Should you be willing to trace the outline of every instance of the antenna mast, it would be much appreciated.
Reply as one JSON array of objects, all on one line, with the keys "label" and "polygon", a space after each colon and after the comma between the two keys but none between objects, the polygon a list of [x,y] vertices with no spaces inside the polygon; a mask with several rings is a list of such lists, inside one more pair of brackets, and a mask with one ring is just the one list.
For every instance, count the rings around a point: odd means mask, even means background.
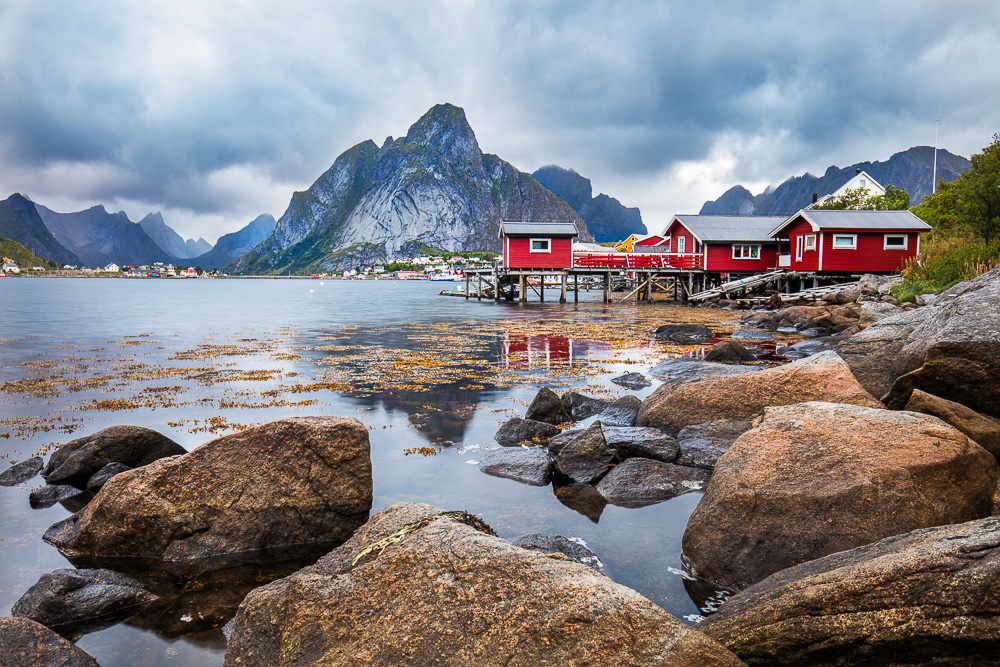
[{"label": "antenna mast", "polygon": [[935,145],[934,152],[932,184],[932,194],[936,193],[936,180],[937,182],[936,173],[937,154],[938,140],[938,129],[939,119],[936,119],[935,124]]}]

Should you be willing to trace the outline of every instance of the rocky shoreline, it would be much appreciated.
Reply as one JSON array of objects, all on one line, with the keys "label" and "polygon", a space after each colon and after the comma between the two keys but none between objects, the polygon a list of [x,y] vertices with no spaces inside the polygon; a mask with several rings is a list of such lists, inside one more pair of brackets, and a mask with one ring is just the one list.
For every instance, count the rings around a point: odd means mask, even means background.
[{"label": "rocky shoreline", "polygon": [[[534,485],[554,484],[577,501],[640,507],[704,489],[683,536],[686,587],[708,618],[693,629],[601,572],[601,556],[557,535],[528,535],[512,543],[497,537],[483,520],[456,509],[401,502],[372,515],[372,468],[367,429],[358,420],[341,417],[287,418],[214,440],[189,453],[157,432],[121,425],[66,443],[47,460],[29,459],[0,474],[0,483],[12,487],[41,474],[48,483],[32,502],[76,502],[81,509],[44,533],[77,567],[42,575],[0,623],[0,642],[11,665],[97,665],[67,639],[128,619],[186,615],[192,582],[209,580],[229,598],[199,601],[201,628],[227,626],[226,665],[365,664],[961,665],[994,663],[1000,631],[1000,489],[1000,268],[914,307],[893,303],[886,282],[872,276],[820,303],[746,313],[746,326],[807,332],[811,338],[771,353],[728,339],[701,360],[670,361],[649,372],[662,382],[645,400],[631,395],[612,401],[542,387],[524,414],[504,423],[479,464],[482,473]],[[692,325],[664,325],[652,335],[671,341],[709,340],[712,331]],[[634,373],[614,381],[633,390],[650,380]]]}]

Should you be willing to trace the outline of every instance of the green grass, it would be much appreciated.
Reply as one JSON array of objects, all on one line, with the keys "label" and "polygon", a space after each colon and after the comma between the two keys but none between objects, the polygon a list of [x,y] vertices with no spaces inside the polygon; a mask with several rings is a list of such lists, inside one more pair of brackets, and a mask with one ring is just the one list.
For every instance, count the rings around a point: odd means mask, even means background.
[{"label": "green grass", "polygon": [[41,266],[50,270],[59,268],[56,264],[42,259],[33,253],[21,243],[7,238],[0,238],[0,256],[12,259],[15,263],[22,271],[26,271],[35,266]]}]

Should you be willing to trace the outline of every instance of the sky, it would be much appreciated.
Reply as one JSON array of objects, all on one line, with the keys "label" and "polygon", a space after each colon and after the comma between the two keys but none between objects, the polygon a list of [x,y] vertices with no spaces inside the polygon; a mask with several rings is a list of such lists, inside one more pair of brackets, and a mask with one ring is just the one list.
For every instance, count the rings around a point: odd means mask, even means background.
[{"label": "sky", "polygon": [[134,222],[154,211],[184,237],[214,240],[266,212],[280,218],[294,191],[307,189],[343,151],[360,142],[401,136],[431,105],[448,102],[463,108],[482,148],[526,172],[554,163],[592,179],[595,194],[601,191],[641,209],[647,228],[660,228],[675,213],[693,213],[737,183],[757,193],[792,176],[867,160],[883,160],[914,145],[934,145],[937,120],[938,146],[967,157],[985,147],[1000,128],[1000,4],[994,0],[787,2],[670,2],[559,0],[361,0],[228,0],[157,3],[122,0],[0,0],[0,199],[16,191],[60,213],[97,206],[125,211]]}]

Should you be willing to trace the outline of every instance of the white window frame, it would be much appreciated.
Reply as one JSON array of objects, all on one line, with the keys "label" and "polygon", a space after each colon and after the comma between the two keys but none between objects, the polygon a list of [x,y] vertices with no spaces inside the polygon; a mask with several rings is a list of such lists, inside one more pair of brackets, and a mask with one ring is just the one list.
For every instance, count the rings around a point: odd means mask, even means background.
[{"label": "white window frame", "polygon": [[686,250],[686,236],[682,235],[677,237],[677,254],[684,254]]},{"label": "white window frame", "polygon": [[817,248],[817,239],[816,234],[809,234],[804,236],[804,251],[815,251]]},{"label": "white window frame", "polygon": [[[883,250],[908,250],[908,242],[909,234],[903,233],[886,233],[884,236],[884,243]],[[890,237],[902,237],[902,245],[889,245],[888,240],[889,242]]]},{"label": "white window frame", "polygon": [[803,260],[804,242],[804,238],[803,234],[795,237],[796,241],[795,261],[800,262]]},{"label": "white window frame", "polygon": [[[759,260],[761,247],[759,244],[734,244],[732,247],[732,259],[737,260]],[[743,253],[744,249],[750,249],[751,254],[745,255]],[[739,253],[736,251],[740,249]]]},{"label": "white window frame", "polygon": [[[836,233],[832,235],[831,244],[831,248],[834,250],[857,250],[857,234],[846,234]],[[838,245],[838,239],[850,239],[852,245]]]},{"label": "white window frame", "polygon": [[[551,239],[547,238],[529,238],[529,251],[532,253],[552,253],[552,248]],[[545,244],[544,249],[535,249],[535,242],[540,242]]]}]

